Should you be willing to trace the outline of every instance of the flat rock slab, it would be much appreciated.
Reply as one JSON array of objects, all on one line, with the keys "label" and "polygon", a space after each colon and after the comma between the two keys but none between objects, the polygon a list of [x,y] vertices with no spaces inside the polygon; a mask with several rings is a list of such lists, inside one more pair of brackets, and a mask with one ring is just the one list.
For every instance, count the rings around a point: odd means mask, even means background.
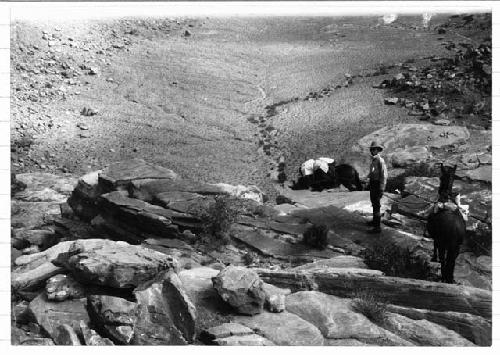
[{"label": "flat rock slab", "polygon": [[56,192],[67,196],[71,193],[77,184],[77,179],[69,174],[65,175],[58,175],[47,173],[38,173],[27,173],[17,174],[16,179],[26,184],[28,190],[35,191],[41,191],[48,188]]},{"label": "flat rock slab", "polygon": [[420,320],[424,319],[436,324],[443,326],[459,334],[470,341],[480,346],[491,346],[492,342],[492,324],[484,318],[466,313],[448,312],[443,312],[397,306],[393,305],[388,305],[388,311],[394,313],[400,314],[406,317],[416,320]]},{"label": "flat rock slab", "polygon": [[374,341],[375,339],[386,344],[397,345],[413,345],[371,322],[363,315],[354,311],[351,306],[350,300],[328,295],[315,291],[303,291],[292,294],[287,297],[286,306],[287,311],[295,314],[313,324],[320,329],[325,338],[334,339],[347,339],[354,338],[363,341],[369,340]]},{"label": "flat rock slab", "polygon": [[332,268],[347,268],[368,269],[362,258],[354,256],[348,255],[342,255],[340,256],[336,256],[332,258],[323,260],[319,260],[315,262],[302,265],[291,269],[297,271],[309,271],[313,272]]},{"label": "flat rock slab", "polygon": [[194,248],[185,242],[179,239],[175,239],[155,238],[149,238],[143,241],[144,245],[155,246],[161,246],[167,248],[177,249],[182,250],[187,250],[192,251],[193,249]]},{"label": "flat rock slab", "polygon": [[[358,212],[365,215],[372,215],[372,208],[369,196],[369,191],[336,192],[330,192],[326,190],[321,192],[315,192],[307,190],[297,190],[285,189],[282,194],[301,206],[303,208],[313,209],[322,207],[333,206],[346,209],[352,212]],[[390,209],[392,202],[386,195],[381,200],[381,210],[384,211]],[[292,209],[291,215],[298,217],[295,213],[295,209]]]},{"label": "flat rock slab", "polygon": [[45,293],[41,293],[40,295],[30,302],[29,311],[38,324],[53,338],[57,335],[57,329],[60,325],[67,324],[71,326],[75,331],[79,329],[80,321],[87,323],[89,322],[89,317],[86,308],[86,299],[81,299],[69,300],[61,302],[54,302],[48,301]]},{"label": "flat rock slab", "polygon": [[484,165],[472,170],[463,170],[456,173],[457,177],[465,181],[478,181],[490,184],[492,183],[492,165]]},{"label": "flat rock slab", "polygon": [[224,323],[218,326],[212,327],[201,332],[200,337],[204,342],[209,344],[214,342],[216,339],[227,338],[231,336],[241,336],[254,334],[254,332],[249,328],[238,323],[232,322],[230,323]]},{"label": "flat rock slab", "polygon": [[399,334],[404,338],[418,345],[427,346],[472,346],[475,345],[455,332],[437,324],[424,320],[414,320],[398,314],[389,313],[386,317],[385,324],[388,328]]},{"label": "flat rock slab", "polygon": [[235,321],[253,329],[256,333],[261,334],[277,345],[306,346],[319,346],[323,345],[324,339],[319,329],[312,324],[294,314],[288,312],[278,313],[271,313],[265,312],[252,317],[240,316],[235,317]]},{"label": "flat rock slab", "polygon": [[293,257],[330,258],[339,254],[328,249],[322,250],[310,248],[309,246],[302,244],[293,244],[277,239],[272,239],[259,230],[255,230],[252,228],[238,225],[233,228],[233,237],[255,249],[263,255],[271,256],[276,258],[287,259]]},{"label": "flat rock slab", "polygon": [[338,268],[319,272],[290,271],[284,270],[255,269],[264,281],[283,288],[289,288],[294,291],[313,290],[340,297],[347,298],[354,297],[359,290],[366,289],[373,290],[373,292],[383,294],[393,304],[413,308],[426,309],[443,312],[447,311],[477,315],[487,319],[491,319],[492,307],[491,309],[492,296],[491,291],[470,287],[420,280],[385,276],[368,272],[376,270]]},{"label": "flat rock slab", "polygon": [[177,179],[178,175],[171,170],[163,167],[148,163],[141,159],[132,159],[130,160],[112,163],[99,174],[99,183],[106,187],[109,191],[121,188],[125,188],[129,183],[136,180],[153,179]]},{"label": "flat rock slab", "polygon": [[238,218],[238,223],[262,229],[270,229],[280,233],[295,235],[302,235],[306,230],[312,226],[312,223],[304,222],[304,218],[299,218],[292,216],[288,219],[292,219],[296,221],[302,221],[302,223],[291,223],[275,221],[275,220],[267,218],[250,217],[250,216],[243,215]]},{"label": "flat rock slab", "polygon": [[167,179],[158,179],[156,180],[148,179],[136,180],[131,183],[129,189],[130,197],[136,198],[145,201],[149,202],[155,199],[163,200],[166,196],[162,194],[169,193],[166,195],[167,200],[163,203],[171,203],[171,193],[187,192],[202,195],[213,195],[226,194],[219,187],[185,179],[179,179],[175,180]]},{"label": "flat rock slab", "polygon": [[259,335],[255,334],[250,334],[246,335],[235,335],[224,338],[217,339],[213,340],[216,345],[225,346],[272,346],[276,344],[265,338]]},{"label": "flat rock slab", "polygon": [[466,142],[470,137],[470,133],[466,127],[456,126],[438,126],[430,124],[398,124],[396,125],[384,127],[360,139],[353,150],[362,152],[366,152],[372,141],[376,141],[384,147],[385,151],[389,152],[393,151],[397,148],[414,147],[423,147],[440,148],[454,144],[461,144]]},{"label": "flat rock slab", "polygon": [[12,200],[11,205],[11,227],[18,228],[37,229],[50,223],[54,219],[61,216],[60,202],[29,202]]}]

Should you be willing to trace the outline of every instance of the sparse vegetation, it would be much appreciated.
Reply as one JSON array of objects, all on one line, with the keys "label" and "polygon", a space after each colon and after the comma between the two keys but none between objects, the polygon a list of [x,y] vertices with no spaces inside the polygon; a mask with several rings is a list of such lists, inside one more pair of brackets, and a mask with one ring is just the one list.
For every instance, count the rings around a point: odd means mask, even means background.
[{"label": "sparse vegetation", "polygon": [[364,260],[369,268],[383,271],[388,276],[405,277],[426,280],[432,279],[431,268],[429,262],[420,258],[414,257],[408,249],[404,249],[394,245],[388,245],[381,242],[373,244],[373,247],[369,248],[364,251]]},{"label": "sparse vegetation", "polygon": [[465,243],[468,249],[473,252],[476,256],[487,255],[491,256],[492,246],[492,234],[491,225],[484,223],[479,223],[479,224],[474,232],[468,232],[466,238]]},{"label": "sparse vegetation", "polygon": [[369,290],[362,290],[357,292],[353,300],[352,306],[354,310],[362,314],[372,321],[379,324],[384,322],[387,314],[387,307],[388,303],[384,298],[377,294]]},{"label": "sparse vegetation", "polygon": [[325,225],[313,225],[307,229],[303,236],[303,240],[304,244],[314,248],[321,249],[321,250],[325,249],[328,243],[328,239],[327,237],[328,231],[328,227]]},{"label": "sparse vegetation", "polygon": [[228,244],[230,243],[230,238],[229,231],[231,226],[236,220],[242,209],[241,203],[237,198],[225,195],[216,195],[214,201],[206,206],[200,207],[190,211],[202,221],[202,229],[201,233],[202,241],[215,247]]}]

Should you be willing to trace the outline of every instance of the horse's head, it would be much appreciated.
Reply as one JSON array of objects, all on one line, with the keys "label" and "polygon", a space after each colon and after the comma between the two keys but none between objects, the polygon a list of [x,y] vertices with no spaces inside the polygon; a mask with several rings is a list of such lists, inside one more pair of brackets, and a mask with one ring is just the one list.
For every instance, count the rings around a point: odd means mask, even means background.
[{"label": "horse's head", "polygon": [[452,189],[454,181],[454,178],[457,166],[455,164],[453,167],[449,166],[446,166],[441,163],[441,167],[440,184],[438,192],[439,196],[439,202],[445,202],[452,198]]}]

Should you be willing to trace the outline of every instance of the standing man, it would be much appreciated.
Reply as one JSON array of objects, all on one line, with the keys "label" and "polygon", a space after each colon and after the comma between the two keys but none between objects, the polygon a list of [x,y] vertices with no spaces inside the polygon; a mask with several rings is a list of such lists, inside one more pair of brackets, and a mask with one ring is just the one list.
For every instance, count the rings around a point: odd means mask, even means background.
[{"label": "standing man", "polygon": [[380,156],[380,152],[384,149],[376,142],[374,140],[369,148],[372,156],[372,161],[370,166],[369,179],[370,200],[371,200],[373,211],[373,220],[367,224],[374,228],[367,233],[380,233],[381,231],[380,225],[381,219],[380,209],[381,207],[380,201],[386,186],[387,180],[387,168],[384,159]]}]

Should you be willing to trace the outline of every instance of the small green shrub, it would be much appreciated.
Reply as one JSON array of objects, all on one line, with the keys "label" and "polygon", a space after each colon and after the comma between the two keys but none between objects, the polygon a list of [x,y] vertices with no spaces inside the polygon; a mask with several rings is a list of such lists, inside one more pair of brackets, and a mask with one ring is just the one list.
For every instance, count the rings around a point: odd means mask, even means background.
[{"label": "small green shrub", "polygon": [[388,276],[402,277],[426,280],[430,280],[434,278],[434,276],[431,272],[431,267],[428,261],[421,258],[414,257],[408,249],[404,249],[394,245],[389,245],[379,242],[374,244],[371,248],[366,249],[363,254],[366,265],[371,269],[381,270],[383,272]]},{"label": "small green shrub", "polygon": [[303,243],[311,247],[323,250],[327,247],[328,241],[327,234],[328,236],[328,229],[326,225],[313,225],[304,232],[303,239]]},{"label": "small green shrub", "polygon": [[243,261],[246,266],[248,266],[252,264],[258,260],[258,259],[257,255],[253,252],[250,251],[243,255]]},{"label": "small green shrub", "polygon": [[214,201],[205,206],[200,206],[190,211],[193,214],[199,218],[202,221],[201,232],[202,241],[215,247],[220,247],[218,246],[229,244],[230,240],[229,230],[231,226],[236,220],[242,209],[241,203],[237,198],[225,195],[216,195]]},{"label": "small green shrub", "polygon": [[354,298],[352,305],[353,309],[358,312],[362,314],[372,321],[379,324],[384,322],[387,315],[387,308],[388,304],[382,297],[377,294],[367,290],[362,290],[357,292]]}]

